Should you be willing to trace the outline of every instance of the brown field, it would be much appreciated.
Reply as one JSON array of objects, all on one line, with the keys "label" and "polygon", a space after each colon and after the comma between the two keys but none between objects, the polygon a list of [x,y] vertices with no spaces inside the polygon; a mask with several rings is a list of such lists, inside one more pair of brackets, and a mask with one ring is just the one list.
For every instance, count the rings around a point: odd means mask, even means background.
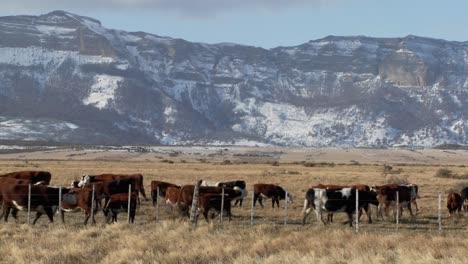
[{"label": "brown field", "polygon": [[[35,227],[27,225],[24,211],[19,213],[21,222],[17,225],[12,219],[0,227],[0,262],[5,263],[266,263],[468,263],[467,214],[449,218],[445,203],[447,191],[468,184],[468,180],[433,177],[441,167],[459,175],[468,174],[468,152],[460,150],[453,151],[433,150],[304,149],[208,148],[161,148],[154,152],[133,152],[105,150],[65,150],[0,154],[0,173],[23,170],[46,170],[52,172],[52,185],[66,185],[84,173],[140,173],[144,175],[148,198],[150,180],[161,180],[184,184],[192,184],[198,179],[218,181],[242,179],[247,181],[249,193],[254,183],[273,183],[281,185],[294,195],[295,199],[288,209],[288,225],[284,225],[285,208],[272,209],[270,200],[263,209],[256,205],[254,226],[250,226],[250,201],[244,201],[243,208],[233,207],[233,222],[213,222],[208,224],[200,217],[198,226],[194,228],[185,220],[179,220],[177,214],[160,207],[158,221],[156,221],[156,209],[148,202],[143,202],[137,213],[135,225],[126,225],[126,215],[119,215],[120,224],[105,225],[102,213],[97,214],[98,225],[83,227],[84,213],[66,214],[66,223],[48,223],[43,216]],[[311,186],[319,183],[342,184],[381,184],[392,180],[419,184],[419,213],[413,220],[405,210],[397,232],[395,223],[389,220],[368,224],[361,220],[359,234],[342,223],[346,218],[342,213],[335,216],[335,222],[326,226],[318,225],[313,214],[305,227],[300,224],[304,193]],[[442,232],[438,232],[438,192],[442,192]],[[382,176],[384,163],[392,165],[394,173]],[[280,166],[272,165],[276,161]]]}]

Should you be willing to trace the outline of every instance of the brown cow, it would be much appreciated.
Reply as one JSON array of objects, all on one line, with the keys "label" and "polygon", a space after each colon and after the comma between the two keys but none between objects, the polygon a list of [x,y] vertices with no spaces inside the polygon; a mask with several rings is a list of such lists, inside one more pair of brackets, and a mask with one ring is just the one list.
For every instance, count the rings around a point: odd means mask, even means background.
[{"label": "brown cow", "polygon": [[[129,199],[128,194],[121,193],[117,194],[112,194],[109,200],[104,207],[103,210],[107,223],[113,222],[117,222],[117,217],[118,213],[123,212],[128,212],[128,201]],[[131,193],[130,200],[130,223],[134,223],[137,205],[137,193]]]},{"label": "brown cow", "polygon": [[258,199],[262,208],[264,207],[262,201],[263,199],[267,199],[271,198],[272,200],[272,206],[274,209],[275,201],[279,209],[279,200],[283,200],[283,199],[287,198],[286,200],[287,202],[291,202],[293,201],[292,196],[289,192],[286,198],[286,191],[281,187],[277,185],[271,184],[254,184],[254,207]]},{"label": "brown cow", "polygon": [[452,216],[452,214],[458,212],[458,214],[460,213],[462,206],[463,202],[462,201],[462,197],[458,193],[452,192],[448,195],[447,200],[447,207],[449,211],[450,216]]},{"label": "brown cow", "polygon": [[[36,216],[33,222],[34,225],[44,212],[48,217],[50,222],[53,222],[53,213],[58,205],[59,195],[59,189],[57,188],[39,185],[31,185],[31,199],[30,203],[32,211],[36,211]],[[7,222],[10,211],[12,210],[12,215],[17,222],[17,215],[18,211],[28,210],[28,201],[29,185],[2,185],[1,190],[3,198],[3,203],[4,221]],[[65,194],[67,189],[64,189]]]},{"label": "brown cow", "polygon": [[[62,206],[60,212],[62,222],[65,222],[64,217],[64,212],[75,212],[81,210],[85,211],[85,216],[84,225],[86,225],[91,215],[92,201],[92,189],[86,188],[80,189],[82,188],[74,188],[67,193],[63,194],[62,199]],[[96,222],[94,217],[98,209],[98,204],[95,202],[92,223],[95,224]]]},{"label": "brown cow", "polygon": [[[194,190],[195,186],[193,185],[186,185],[181,188],[180,193],[178,200],[178,203],[183,206],[190,207],[192,204]],[[199,192],[200,194],[207,193],[221,194],[222,192],[223,187],[218,187],[200,186]],[[224,188],[224,192],[226,196],[230,198],[231,200],[242,195],[241,191],[236,190],[229,188]]]},{"label": "brown cow", "polygon": [[[411,206],[412,201],[414,200],[417,195],[415,192],[415,188],[411,186],[398,184],[388,184],[380,186],[374,187],[377,191],[377,198],[379,202],[378,210],[378,214],[383,219],[382,209],[388,217],[388,210],[391,205],[395,211],[396,206],[401,207],[399,208],[406,206],[408,209],[412,218],[414,217]],[[397,193],[398,195],[399,205],[396,205]],[[395,215],[394,215],[396,220],[396,213]],[[401,209],[400,214],[401,216]]]},{"label": "brown cow", "polygon": [[211,209],[213,209],[218,212],[221,213],[225,213],[220,211],[222,206],[224,211],[227,213],[228,221],[231,221],[231,200],[229,197],[225,197],[223,206],[222,203],[222,197],[220,194],[210,193],[203,193],[199,195],[198,200],[199,209],[202,213],[207,223],[208,221],[208,214]]},{"label": "brown cow", "polygon": [[33,184],[40,182],[45,182],[47,185],[50,184],[51,177],[51,173],[46,171],[19,171],[17,172],[13,172],[1,175],[0,174],[0,178],[10,178],[28,180]]},{"label": "brown cow", "polygon": [[133,188],[139,193],[141,193],[145,200],[146,201],[148,200],[145,193],[143,180],[143,176],[140,174],[130,174],[132,175],[124,174],[101,174],[97,175],[83,175],[81,180],[78,184],[79,187],[83,187],[91,182],[98,181],[104,181],[119,180],[126,179],[133,180],[134,182],[134,187],[131,188]]},{"label": "brown cow", "polygon": [[157,192],[158,194],[158,187],[159,189],[159,197],[160,197],[164,198],[166,195],[166,190],[170,187],[172,187],[180,189],[182,187],[179,185],[167,182],[161,181],[151,181],[151,194],[153,206],[155,206],[158,201]]}]

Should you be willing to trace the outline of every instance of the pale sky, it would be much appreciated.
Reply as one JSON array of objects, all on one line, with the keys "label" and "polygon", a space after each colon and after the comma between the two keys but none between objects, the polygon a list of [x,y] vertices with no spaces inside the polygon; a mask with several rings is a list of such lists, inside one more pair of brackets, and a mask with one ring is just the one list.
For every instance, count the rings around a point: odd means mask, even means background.
[{"label": "pale sky", "polygon": [[412,34],[413,35],[459,41],[468,41],[468,0],[310,0],[77,0],[2,0],[0,4],[0,16],[25,14],[38,15],[57,10],[62,10],[99,19],[104,27],[129,31],[141,31],[199,42],[210,43],[230,42],[267,48],[298,45],[313,39],[323,38],[328,35],[345,36],[363,35],[373,37],[401,37]]}]

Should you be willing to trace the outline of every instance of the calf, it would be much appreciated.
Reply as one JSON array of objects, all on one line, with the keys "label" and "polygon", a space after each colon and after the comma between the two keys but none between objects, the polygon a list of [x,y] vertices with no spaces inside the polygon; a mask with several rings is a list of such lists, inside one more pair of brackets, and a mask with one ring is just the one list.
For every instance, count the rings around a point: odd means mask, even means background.
[{"label": "calf", "polygon": [[169,187],[177,188],[179,189],[182,187],[179,185],[167,182],[161,181],[151,181],[151,194],[153,206],[155,206],[158,201],[157,192],[158,194],[158,187],[159,189],[159,197],[165,198],[164,197],[166,196],[166,192]]},{"label": "calf", "polygon": [[227,197],[225,197],[223,206],[222,203],[222,197],[220,194],[208,193],[203,193],[205,194],[201,194],[198,198],[199,209],[202,213],[206,221],[208,222],[208,214],[211,209],[213,209],[218,212],[220,213],[224,213],[225,212],[221,212],[221,207],[223,207],[223,211],[225,211],[228,217],[228,221],[231,221],[231,200]]},{"label": "calf", "polygon": [[[128,194],[121,193],[117,194],[113,194],[108,201],[103,209],[104,214],[106,218],[107,223],[113,222],[117,222],[117,217],[118,213],[123,212],[128,212],[128,203],[129,199]],[[135,218],[137,203],[137,193],[132,193],[130,199],[130,222],[133,223]]]},{"label": "calf", "polygon": [[93,208],[92,197],[92,189],[86,188],[80,189],[82,188],[74,188],[67,193],[63,194],[62,199],[62,206],[60,210],[61,219],[63,223],[65,222],[64,215],[65,212],[76,212],[82,210],[85,212],[85,216],[84,225],[86,225],[91,215],[91,210],[93,209],[93,213],[92,223],[95,224],[96,222],[94,218],[98,209],[98,204],[96,203]]},{"label": "calf", "polygon": [[[382,211],[384,211],[386,216],[388,216],[388,211],[389,207],[393,207],[394,211],[397,206],[400,208],[406,206],[408,209],[412,218],[414,217],[411,206],[412,201],[415,199],[416,195],[414,186],[403,185],[397,184],[388,184],[376,187],[377,191],[377,198],[379,202],[378,209],[378,214],[383,220],[383,215]],[[399,205],[396,204],[397,196],[398,192],[398,197]],[[394,216],[396,220],[396,212]],[[400,212],[401,215],[401,209]]]},{"label": "calf", "polygon": [[448,195],[447,200],[447,207],[449,211],[450,216],[452,216],[452,214],[456,212],[460,213],[462,205],[462,197],[458,194],[454,192],[452,192]]},{"label": "calf", "polygon": [[293,201],[292,194],[291,196],[288,192],[287,197],[286,196],[286,191],[281,187],[277,185],[271,184],[255,184],[254,187],[254,206],[256,205],[257,199],[260,204],[262,208],[264,207],[262,201],[264,199],[272,199],[272,207],[273,209],[276,202],[278,209],[279,207],[279,200],[282,200],[286,198],[286,203],[287,202],[288,202],[292,203]]},{"label": "calf", "polygon": [[353,188],[345,188],[330,190],[331,189],[312,188],[307,191],[304,204],[302,224],[304,225],[308,216],[312,210],[315,210],[317,216],[317,220],[325,223],[322,218],[322,211],[330,213],[344,212],[348,215],[348,221],[344,224],[348,223],[352,227],[352,215],[356,210],[356,192],[359,192],[358,201],[358,209],[362,208],[370,203],[377,204],[376,193],[369,191],[360,191]]}]

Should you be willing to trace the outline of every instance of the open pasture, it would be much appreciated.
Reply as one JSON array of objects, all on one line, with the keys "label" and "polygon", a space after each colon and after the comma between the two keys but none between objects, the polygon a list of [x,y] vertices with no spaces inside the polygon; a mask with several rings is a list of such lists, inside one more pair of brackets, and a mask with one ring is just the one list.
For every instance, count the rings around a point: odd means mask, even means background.
[{"label": "open pasture", "polygon": [[[330,263],[350,262],[395,263],[468,263],[467,240],[468,214],[449,218],[445,203],[448,190],[467,184],[468,180],[433,177],[441,167],[461,175],[468,173],[468,156],[462,150],[451,153],[438,151],[428,154],[421,154],[410,151],[403,152],[406,158],[394,157],[395,153],[382,151],[370,158],[364,149],[360,155],[342,156],[336,155],[336,159],[325,150],[314,156],[317,150],[310,151],[276,150],[257,155],[255,150],[243,150],[227,155],[232,149],[215,148],[212,155],[188,155],[185,147],[176,156],[170,150],[166,153],[144,153],[72,151],[42,152],[1,155],[0,160],[0,173],[23,170],[46,170],[52,173],[52,185],[66,185],[83,174],[114,173],[140,173],[144,175],[146,192],[149,198],[151,180],[160,180],[182,184],[194,184],[196,180],[226,181],[242,179],[246,181],[249,195],[242,208],[233,207],[233,221],[220,224],[216,222],[208,224],[200,217],[198,226],[195,230],[185,220],[180,221],[177,214],[160,207],[157,222],[156,211],[149,201],[143,201],[137,213],[135,225],[126,225],[126,214],[119,214],[119,224],[106,225],[101,211],[96,215],[97,225],[83,227],[84,213],[67,213],[65,225],[60,224],[57,214],[55,223],[48,224],[44,215],[34,227],[24,224],[26,213],[20,212],[20,224],[16,224],[11,220],[0,227],[0,260],[5,262],[80,263],[86,262],[123,263],[133,262],[142,263],[309,263],[313,262]],[[394,221],[387,220],[366,224],[364,215],[360,223],[360,234],[355,234],[353,229],[341,223],[346,219],[344,214],[336,214],[334,223],[319,226],[313,213],[305,226],[301,226],[301,213],[305,193],[309,187],[321,183],[346,185],[359,183],[368,185],[385,183],[392,180],[419,184],[419,213],[414,219],[410,219],[408,212],[404,211],[397,233]],[[254,183],[274,183],[286,188],[294,197],[294,202],[288,207],[288,225],[284,226],[285,208],[272,209],[270,200],[265,201],[265,208],[255,207],[255,225],[250,227],[250,206],[251,188]],[[437,212],[438,206],[437,200],[438,192],[442,192],[442,214],[443,232],[438,232]],[[384,162],[392,165],[391,173],[383,176]]]}]

